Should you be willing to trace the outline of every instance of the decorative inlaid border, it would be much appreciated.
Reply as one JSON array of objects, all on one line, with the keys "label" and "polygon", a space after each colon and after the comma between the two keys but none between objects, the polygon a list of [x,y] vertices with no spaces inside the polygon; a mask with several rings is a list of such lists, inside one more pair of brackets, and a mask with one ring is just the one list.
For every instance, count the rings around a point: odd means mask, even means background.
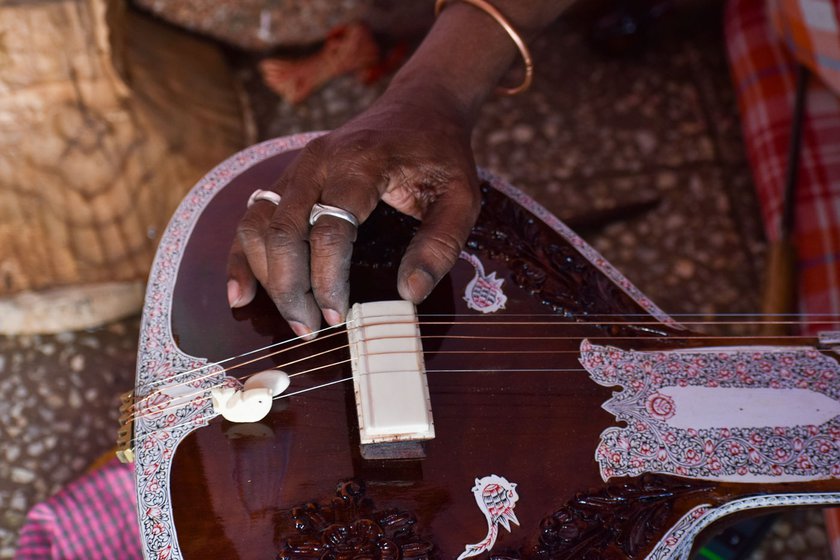
[{"label": "decorative inlaid border", "polygon": [[747,510],[764,508],[790,506],[815,506],[840,505],[840,493],[818,493],[816,494],[787,494],[759,496],[735,500],[717,508],[711,507],[707,504],[696,507],[683,516],[665,535],[646,558],[646,560],[688,560],[695,539],[701,531],[716,521],[728,515]]},{"label": "decorative inlaid border", "polygon": [[[703,479],[736,482],[782,482],[826,479],[840,476],[840,415],[817,425],[758,424],[736,425],[733,417],[723,413],[715,421],[728,420],[715,427],[703,423],[704,417],[693,418],[689,427],[677,427],[668,421],[675,415],[675,402],[669,395],[669,388],[697,387],[719,392],[734,390],[809,391],[840,402],[840,370],[836,361],[812,348],[756,347],[735,347],[649,352],[627,351],[612,347],[595,345],[583,340],[580,361],[595,382],[605,386],[623,387],[601,406],[628,425],[624,428],[610,427],[603,432],[595,457],[599,464],[602,478],[636,476],[648,472]],[[802,413],[797,423],[810,416]]]},{"label": "decorative inlaid border", "polygon": [[[215,168],[196,184],[179,206],[162,236],[149,277],[141,326],[135,393],[140,404],[135,422],[135,442],[138,512],[144,556],[149,559],[179,560],[182,556],[178,547],[169,488],[171,465],[176,447],[192,430],[205,425],[215,416],[210,403],[209,388],[224,379],[222,367],[185,354],[175,344],[171,330],[172,294],[185,247],[202,212],[216,194],[236,176],[266,159],[290,150],[299,149],[323,132],[313,132],[270,140],[253,146],[233,155]],[[643,308],[660,321],[676,328],[681,328],[579,236],[534,200],[500,178],[480,169],[478,175],[496,189],[513,199],[543,221],[574,247]],[[155,391],[154,399],[139,401]]]},{"label": "decorative inlaid border", "polygon": [[[222,367],[182,353],[173,340],[171,328],[172,294],[186,245],[201,213],[215,195],[235,177],[261,161],[283,152],[300,148],[321,133],[309,133],[271,140],[251,147],[231,157],[212,170],[191,190],[179,206],[162,236],[149,277],[141,325],[135,393],[139,405],[135,422],[135,442],[138,512],[143,553],[146,559],[181,560],[173,517],[169,483],[172,460],[176,447],[192,430],[205,425],[214,415],[209,396],[209,388],[224,379]],[[179,394],[196,395],[190,399]],[[143,399],[153,393],[155,398]]]}]

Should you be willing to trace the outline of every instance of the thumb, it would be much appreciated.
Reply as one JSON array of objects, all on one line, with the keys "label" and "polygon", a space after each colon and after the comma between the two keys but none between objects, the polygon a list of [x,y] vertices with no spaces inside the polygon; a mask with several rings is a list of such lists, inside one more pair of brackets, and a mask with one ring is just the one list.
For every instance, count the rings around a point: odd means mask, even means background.
[{"label": "thumb", "polygon": [[478,189],[465,179],[447,188],[443,194],[428,207],[424,213],[421,225],[406,251],[401,263],[398,275],[398,290],[402,298],[416,304],[422,302],[430,293],[440,280],[454,265],[477,218],[480,208],[480,197]]}]

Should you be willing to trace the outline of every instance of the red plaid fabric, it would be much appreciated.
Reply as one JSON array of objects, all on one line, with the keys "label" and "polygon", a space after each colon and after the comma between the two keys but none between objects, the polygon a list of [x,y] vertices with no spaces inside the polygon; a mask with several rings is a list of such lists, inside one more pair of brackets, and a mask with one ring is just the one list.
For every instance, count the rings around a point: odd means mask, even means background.
[{"label": "red plaid fabric", "polygon": [[[837,25],[840,0],[729,0],[726,17],[726,34],[729,59],[738,97],[745,141],[769,240],[778,236],[795,90],[795,63],[792,53],[815,73],[807,93],[799,181],[797,185],[794,241],[798,251],[798,284],[800,312],[806,314],[840,314],[840,104],[837,95],[840,90],[840,30]],[[825,511],[826,526],[834,558],[840,560],[840,507]],[[839,327],[836,320],[832,325],[809,323],[804,330],[811,333]]]},{"label": "red plaid fabric", "polygon": [[[795,64],[784,43],[775,33],[764,0],[733,0],[727,5],[726,24],[727,48],[739,103],[746,147],[760,201],[768,238],[774,239],[778,236],[795,90]],[[796,194],[796,222],[794,238],[798,253],[799,311],[804,314],[840,314],[840,103],[836,94],[818,77],[812,77],[807,96],[799,179]],[[840,328],[836,319],[832,325],[811,323],[807,328],[809,332]],[[823,4],[832,9],[828,0],[798,0],[798,5]]]},{"label": "red plaid fabric", "polygon": [[15,560],[129,560],[142,558],[139,531],[137,524],[133,469],[114,460],[103,467],[79,479],[46,502],[39,504],[30,511],[20,537]]},{"label": "red plaid fabric", "polygon": [[836,92],[840,94],[840,26],[837,21],[840,10],[840,0],[768,0],[768,13],[777,35],[796,59],[804,63],[820,76],[824,82]]}]

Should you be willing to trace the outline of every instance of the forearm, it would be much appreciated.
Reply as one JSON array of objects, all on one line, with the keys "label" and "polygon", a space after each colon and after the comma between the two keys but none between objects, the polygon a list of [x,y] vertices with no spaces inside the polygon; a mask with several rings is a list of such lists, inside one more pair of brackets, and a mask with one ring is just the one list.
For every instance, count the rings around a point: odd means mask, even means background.
[{"label": "forearm", "polygon": [[[309,143],[274,184],[269,196],[255,200],[241,220],[228,265],[228,296],[231,306],[243,306],[253,300],[258,282],[264,287],[297,336],[312,338],[324,318],[331,326],[344,322],[349,305],[349,271],[355,232],[353,221],[364,222],[380,200],[422,222],[401,261],[396,284],[402,298],[417,303],[423,301],[456,261],[480,210],[479,184],[469,137],[480,106],[518,54],[513,40],[494,18],[462,0],[450,0],[417,52],[393,79],[387,91],[372,107],[336,130]],[[556,17],[567,0],[490,0],[526,41]],[[311,221],[313,206],[318,203],[335,207],[342,212]]]},{"label": "forearm", "polygon": [[[424,92],[436,97],[443,96],[466,122],[470,126],[487,95],[491,93],[518,55],[517,47],[502,27],[489,15],[480,9],[463,1],[449,0],[424,41],[417,51],[394,78],[387,95],[420,95]],[[560,13],[571,0],[490,0],[526,41],[534,37]]]}]

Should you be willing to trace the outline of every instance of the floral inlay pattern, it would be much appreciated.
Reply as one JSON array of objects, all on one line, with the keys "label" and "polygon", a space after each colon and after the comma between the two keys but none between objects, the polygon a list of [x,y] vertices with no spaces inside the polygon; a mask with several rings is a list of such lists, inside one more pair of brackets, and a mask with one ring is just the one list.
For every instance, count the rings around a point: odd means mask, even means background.
[{"label": "floral inlay pattern", "polygon": [[840,414],[821,424],[790,425],[718,426],[719,419],[711,419],[711,425],[697,428],[676,426],[670,421],[679,410],[666,388],[702,387],[723,390],[735,388],[803,389],[817,393],[836,401],[840,400],[840,370],[836,361],[814,349],[796,348],[726,348],[649,352],[626,351],[611,347],[599,346],[583,341],[580,362],[600,385],[624,387],[602,406],[628,425],[624,428],[612,427],[602,433],[596,456],[604,480],[619,476],[637,476],[648,471],[687,477],[742,482],[809,480],[840,476]]},{"label": "floral inlay pattern", "polygon": [[[191,431],[204,425],[216,415],[209,398],[209,388],[226,380],[222,368],[201,358],[187,355],[181,351],[173,338],[171,327],[172,293],[187,243],[198,219],[213,197],[241,173],[270,157],[286,151],[301,148],[322,133],[307,133],[266,141],[235,154],[201,179],[182,202],[162,237],[149,278],[143,313],[136,380],[136,397],[142,400],[135,428],[137,490],[143,552],[146,558],[176,560],[182,557],[175,530],[169,488],[170,470],[176,447]],[[659,320],[676,328],[681,327],[659,309],[583,240],[541,206],[504,181],[480,169],[482,179],[545,222],[620,288]]]}]

